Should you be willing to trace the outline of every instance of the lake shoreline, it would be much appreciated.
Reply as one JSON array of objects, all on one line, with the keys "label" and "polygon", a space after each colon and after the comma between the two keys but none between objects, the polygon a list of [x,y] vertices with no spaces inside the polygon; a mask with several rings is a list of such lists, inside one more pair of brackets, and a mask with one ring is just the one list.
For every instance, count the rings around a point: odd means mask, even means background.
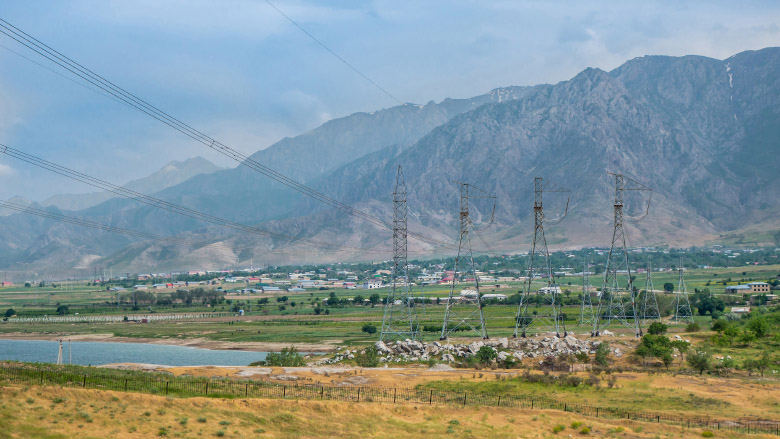
[{"label": "lake shoreline", "polygon": [[186,339],[118,337],[111,334],[77,334],[69,335],[65,334],[59,335],[35,333],[6,333],[0,335],[0,340],[30,340],[51,341],[64,340],[90,342],[131,343],[136,343],[179,346],[213,350],[226,350],[256,352],[277,352],[293,344],[299,352],[326,353],[338,350],[338,345],[325,343],[285,343],[263,342],[236,342],[211,340],[204,338],[190,338]]}]

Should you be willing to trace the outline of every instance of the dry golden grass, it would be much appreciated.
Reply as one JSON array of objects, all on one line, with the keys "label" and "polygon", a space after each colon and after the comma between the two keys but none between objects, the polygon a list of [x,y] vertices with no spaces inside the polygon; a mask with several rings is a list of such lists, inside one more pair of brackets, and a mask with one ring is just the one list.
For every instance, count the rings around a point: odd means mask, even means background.
[{"label": "dry golden grass", "polygon": [[[449,406],[425,406],[303,401],[289,401],[250,399],[223,400],[202,398],[176,399],[140,394],[30,386],[0,388],[0,438],[144,438],[161,437],[204,438],[219,437],[240,438],[499,438],[607,437],[624,438],[685,438],[702,437],[702,430],[686,430],[678,427],[648,423],[594,419],[561,412],[487,408],[461,408]],[[746,435],[717,431],[716,438],[738,438]],[[554,435],[553,430],[558,425],[566,426],[564,430]],[[587,436],[579,432],[584,427],[591,429]],[[770,437],[763,435],[750,435],[755,438]]]}]

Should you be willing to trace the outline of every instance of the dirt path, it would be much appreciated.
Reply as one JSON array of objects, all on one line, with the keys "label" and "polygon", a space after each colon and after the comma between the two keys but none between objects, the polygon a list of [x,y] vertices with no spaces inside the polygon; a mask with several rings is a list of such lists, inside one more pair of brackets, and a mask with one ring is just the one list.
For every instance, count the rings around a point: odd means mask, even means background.
[{"label": "dirt path", "polygon": [[[258,352],[277,352],[284,348],[289,347],[291,343],[255,342],[239,342],[219,341],[202,338],[177,339],[171,338],[160,339],[154,338],[118,337],[108,333],[61,335],[30,333],[7,333],[0,335],[0,339],[15,340],[38,340],[55,341],[61,339],[76,341],[130,343],[141,343],[183,346],[215,350],[234,350]],[[299,352],[308,352],[323,353],[332,352],[338,349],[341,340],[329,340],[322,343],[293,343]]]}]

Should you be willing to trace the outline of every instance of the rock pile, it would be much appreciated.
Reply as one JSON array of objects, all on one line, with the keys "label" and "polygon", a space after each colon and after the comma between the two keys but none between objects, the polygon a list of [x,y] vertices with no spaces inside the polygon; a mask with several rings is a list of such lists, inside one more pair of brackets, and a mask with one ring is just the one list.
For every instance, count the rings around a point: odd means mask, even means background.
[{"label": "rock pile", "polygon": [[[464,360],[474,356],[484,346],[488,346],[496,352],[498,362],[518,361],[528,358],[559,356],[564,354],[593,353],[600,342],[596,341],[580,340],[570,335],[564,338],[550,337],[523,338],[513,339],[501,338],[493,340],[477,341],[467,344],[455,344],[435,342],[425,343],[409,339],[392,343],[376,342],[375,346],[380,357],[380,363],[423,362],[434,359],[449,363],[457,360]],[[348,359],[353,359],[358,352],[348,350],[335,356],[330,359],[322,360],[320,364],[332,364]]]}]

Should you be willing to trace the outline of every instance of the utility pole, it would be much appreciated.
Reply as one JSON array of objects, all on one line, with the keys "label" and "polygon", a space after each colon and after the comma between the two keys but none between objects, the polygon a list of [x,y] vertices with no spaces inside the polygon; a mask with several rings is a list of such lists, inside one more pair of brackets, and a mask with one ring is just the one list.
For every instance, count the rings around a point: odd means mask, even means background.
[{"label": "utility pole", "polygon": [[652,281],[652,265],[650,260],[648,258],[648,264],[646,276],[645,293],[643,298],[642,315],[642,320],[646,323],[651,320],[656,320],[660,319],[660,312],[657,301],[656,293],[655,293]]},{"label": "utility pole", "polygon": [[410,278],[408,262],[407,221],[407,197],[406,188],[401,166],[397,168],[395,187],[393,194],[393,259],[392,284],[387,297],[385,305],[380,341],[399,340],[409,339],[420,340],[419,324],[414,299],[411,294]]},{"label": "utility pole", "polygon": [[675,313],[674,320],[679,321],[683,320],[686,321],[693,322],[692,309],[688,297],[684,280],[684,271],[682,263],[682,258],[680,258],[679,271],[679,278],[677,291],[675,293]]},{"label": "utility pole", "polygon": [[594,314],[590,292],[589,272],[590,268],[590,263],[588,262],[583,265],[583,282],[581,308],[580,312],[579,325],[581,327],[587,327],[592,326],[594,318]]},{"label": "utility pole", "polygon": [[[530,251],[526,287],[521,297],[515,320],[515,328],[513,337],[517,337],[519,332],[522,337],[526,337],[527,330],[534,321],[547,321],[541,325],[555,332],[556,336],[560,337],[561,329],[560,309],[562,304],[560,294],[560,288],[555,281],[544,231],[543,192],[569,192],[565,190],[545,191],[542,177],[534,177],[534,234],[531,253]],[[531,287],[533,280],[537,276],[547,278],[547,286],[543,294],[545,298],[545,305],[550,307],[552,316],[528,314],[528,306],[531,299]],[[541,267],[536,267],[535,257],[540,257],[543,261]],[[568,199],[565,213],[555,224],[561,221],[568,211]],[[564,325],[563,331],[565,337],[567,334]]]},{"label": "utility pole", "polygon": [[[597,310],[591,335],[598,336],[604,319],[607,325],[615,320],[634,330],[636,337],[641,337],[642,333],[638,313],[626,243],[626,235],[624,227],[624,191],[650,191],[649,188],[629,178],[627,179],[638,186],[626,188],[624,175],[610,173],[615,179],[615,188],[613,234],[612,240],[606,263],[605,274],[599,298]],[[627,280],[626,289],[621,288],[618,277],[618,273],[625,273]],[[608,301],[604,315],[602,313],[604,307],[605,295]],[[643,217],[649,213],[649,199],[648,202],[647,211]],[[633,323],[628,321],[633,318]]]},{"label": "utility pole", "polygon": [[[470,184],[455,181],[460,187],[460,233],[458,251],[455,261],[450,290],[446,307],[440,340],[447,340],[451,333],[466,327],[479,334],[484,340],[489,338],[486,328],[481,295],[479,288],[479,277],[475,266],[469,234],[469,228],[473,226],[471,222],[469,208],[470,190],[475,190],[479,195],[470,198],[485,198],[494,200],[493,211],[495,211],[495,197],[480,189]],[[469,271],[474,277],[474,289],[463,289],[459,295],[455,297],[455,286],[462,274],[459,270],[461,257],[468,252]]]}]

